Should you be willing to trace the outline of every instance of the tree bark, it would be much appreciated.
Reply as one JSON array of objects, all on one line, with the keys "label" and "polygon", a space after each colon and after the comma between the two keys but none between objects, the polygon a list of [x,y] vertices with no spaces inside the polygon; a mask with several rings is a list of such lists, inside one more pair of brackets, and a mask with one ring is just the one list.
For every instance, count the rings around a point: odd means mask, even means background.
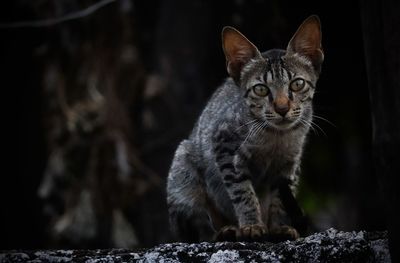
[{"label": "tree bark", "polygon": [[360,3],[364,42],[366,64],[372,116],[374,162],[376,174],[379,180],[382,194],[386,208],[386,215],[389,234],[390,251],[392,255],[393,262],[400,260],[398,249],[400,238],[400,216],[394,207],[398,207],[399,201],[399,194],[396,179],[399,173],[398,165],[400,162],[400,155],[398,151],[400,144],[400,86],[399,82],[400,70],[400,36],[398,28],[400,24],[400,5],[398,1],[362,0]]}]

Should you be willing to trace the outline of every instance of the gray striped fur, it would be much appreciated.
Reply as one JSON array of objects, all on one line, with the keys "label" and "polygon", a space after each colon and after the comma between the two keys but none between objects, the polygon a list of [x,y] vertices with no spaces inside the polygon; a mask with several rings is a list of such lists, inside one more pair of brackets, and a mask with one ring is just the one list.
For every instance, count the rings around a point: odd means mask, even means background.
[{"label": "gray striped fur", "polygon": [[[236,65],[230,63],[231,56],[227,53],[228,71],[231,75],[215,92],[204,109],[188,139],[181,142],[176,151],[168,177],[167,188],[167,200],[169,208],[171,226],[179,239],[187,241],[210,240],[226,225],[238,228],[236,235],[240,241],[240,233],[246,233],[246,227],[259,226],[270,234],[281,231],[289,222],[279,197],[277,186],[284,178],[294,193],[297,185],[303,146],[312,120],[312,100],[322,61],[315,61],[315,57],[301,51],[291,40],[287,50],[274,49],[261,54],[252,50],[252,56],[240,68],[240,76],[235,76]],[[274,104],[279,96],[284,97],[289,101],[289,109],[285,116],[286,122],[282,122],[283,117],[275,111]],[[289,88],[291,82],[299,78],[305,79],[305,87],[296,93]],[[259,83],[269,88],[269,95],[264,97],[257,96],[252,88]],[[316,17],[308,18],[314,24]],[[304,27],[305,21],[298,31]]]}]

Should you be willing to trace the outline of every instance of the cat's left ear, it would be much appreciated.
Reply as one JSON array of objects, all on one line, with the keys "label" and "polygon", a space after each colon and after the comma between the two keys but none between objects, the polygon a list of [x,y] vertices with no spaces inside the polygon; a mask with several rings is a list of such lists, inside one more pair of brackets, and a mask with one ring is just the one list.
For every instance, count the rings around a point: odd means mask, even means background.
[{"label": "cat's left ear", "polygon": [[305,20],[300,26],[290,41],[287,48],[287,54],[290,55],[297,54],[304,57],[310,61],[317,72],[320,72],[320,70],[324,57],[323,51],[321,45],[321,41],[322,37],[320,21],[317,15],[312,15]]},{"label": "cat's left ear", "polygon": [[224,27],[222,34],[222,44],[224,53],[226,58],[227,70],[230,75],[235,81],[239,81],[241,71],[244,65],[248,63],[252,58],[261,57],[261,54],[255,45],[249,41],[246,37],[233,27]]}]

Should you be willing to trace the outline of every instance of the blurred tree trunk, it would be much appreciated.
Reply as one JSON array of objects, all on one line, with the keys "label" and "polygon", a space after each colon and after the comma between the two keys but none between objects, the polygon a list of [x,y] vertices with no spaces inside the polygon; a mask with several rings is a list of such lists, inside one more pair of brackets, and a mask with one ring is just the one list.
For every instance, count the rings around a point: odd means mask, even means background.
[{"label": "blurred tree trunk", "polygon": [[144,105],[142,123],[142,135],[143,141],[142,150],[147,163],[157,163],[153,167],[160,173],[165,173],[169,168],[171,160],[164,156],[172,156],[179,141],[188,136],[193,124],[209,94],[210,84],[210,79],[213,74],[215,67],[209,65],[213,43],[219,48],[218,42],[214,41],[219,35],[219,29],[215,28],[215,11],[211,2],[198,0],[192,1],[175,0],[161,2],[158,11],[158,18],[153,38],[153,51],[155,56],[151,66],[151,71],[147,79],[144,94]]},{"label": "blurred tree trunk", "polygon": [[371,105],[373,132],[373,147],[374,153],[375,171],[380,183],[381,190],[386,208],[386,216],[389,233],[390,250],[392,255],[392,261],[397,262],[400,260],[398,247],[400,243],[400,215],[397,209],[400,202],[400,194],[398,188],[397,179],[399,175],[400,153],[399,155],[400,143],[400,86],[399,82],[400,72],[400,33],[399,29],[400,21],[400,5],[399,1],[393,0],[389,1],[369,0],[361,0],[361,14],[365,47],[365,54]]},{"label": "blurred tree trunk", "polygon": [[[48,35],[36,55],[42,71],[42,92],[44,104],[44,119],[48,150],[48,160],[43,179],[38,191],[39,195],[43,200],[45,212],[49,218],[48,231],[50,238],[49,246],[94,247],[128,247],[153,244],[165,237],[166,233],[159,233],[160,228],[155,227],[166,223],[162,208],[155,211],[151,207],[159,207],[163,200],[157,199],[157,205],[150,206],[149,195],[160,191],[162,179],[142,162],[137,146],[140,127],[141,104],[145,78],[145,73],[137,46],[133,1],[121,0],[108,6],[87,17],[41,30],[47,30]],[[38,17],[59,17],[69,13],[84,9],[98,1],[89,0],[85,1],[48,1],[32,4]],[[153,211],[152,216],[145,222],[137,220],[148,211]]]}]

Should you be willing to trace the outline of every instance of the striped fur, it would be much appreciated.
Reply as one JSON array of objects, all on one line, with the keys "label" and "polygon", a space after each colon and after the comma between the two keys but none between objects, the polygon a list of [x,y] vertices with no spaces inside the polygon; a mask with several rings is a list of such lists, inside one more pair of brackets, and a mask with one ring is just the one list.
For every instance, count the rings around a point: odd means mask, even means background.
[{"label": "striped fur", "polygon": [[[226,54],[228,61],[228,71],[232,75],[215,92],[200,116],[190,136],[180,144],[177,150],[169,173],[167,185],[167,197],[171,224],[178,238],[188,241],[209,240],[216,236],[225,239],[230,239],[234,230],[236,240],[255,240],[267,232],[270,237],[283,234],[284,238],[292,239],[298,236],[297,231],[289,226],[290,222],[281,199],[279,189],[285,183],[295,194],[302,150],[312,118],[312,100],[319,72],[315,62],[302,53],[293,53],[295,43],[289,43],[287,51],[276,49],[261,53],[241,34],[230,29],[229,36],[236,41],[241,41],[252,50],[240,53],[240,65],[235,60],[235,54]],[[268,88],[268,96],[259,96],[254,88],[257,84]],[[297,91],[290,88],[297,79],[304,80],[304,87]],[[227,47],[224,52],[236,52],[235,48]],[[241,54],[249,54],[253,57],[246,58]]]}]

